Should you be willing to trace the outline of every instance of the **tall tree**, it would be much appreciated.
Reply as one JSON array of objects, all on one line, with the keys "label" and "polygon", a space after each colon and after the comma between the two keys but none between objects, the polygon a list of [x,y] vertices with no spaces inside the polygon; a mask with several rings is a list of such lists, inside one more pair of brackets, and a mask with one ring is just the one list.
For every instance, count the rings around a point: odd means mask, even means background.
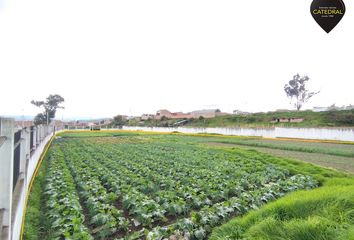
[{"label": "tall tree", "polygon": [[124,118],[122,115],[118,115],[114,117],[112,122],[111,125],[120,127],[127,123],[127,120],[125,119]]},{"label": "tall tree", "polygon": [[294,99],[295,100],[294,104],[295,108],[299,111],[305,102],[306,103],[311,98],[315,95],[319,93],[319,91],[317,92],[311,92],[307,89],[306,88],[306,82],[310,80],[310,79],[307,75],[303,76],[298,75],[300,74],[295,74],[297,75],[294,75],[292,80],[291,80],[284,86],[284,90],[286,94],[291,100],[291,103]]},{"label": "tall tree", "polygon": [[64,107],[60,105],[64,102],[64,98],[57,94],[53,95],[49,95],[46,99],[45,101],[36,101],[32,100],[31,103],[32,104],[38,107],[42,107],[43,108],[43,112],[36,115],[34,121],[35,125],[44,124],[48,124],[52,121],[50,120],[56,117],[55,116],[57,109],[63,109]]}]

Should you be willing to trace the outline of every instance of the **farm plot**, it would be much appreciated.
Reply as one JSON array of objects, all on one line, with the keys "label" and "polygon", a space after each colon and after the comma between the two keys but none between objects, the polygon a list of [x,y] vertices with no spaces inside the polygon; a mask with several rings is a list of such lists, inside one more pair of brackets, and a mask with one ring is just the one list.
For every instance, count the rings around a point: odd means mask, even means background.
[{"label": "farm plot", "polygon": [[41,209],[44,222],[49,222],[51,227],[40,234],[41,238],[99,239],[207,239],[212,229],[233,217],[241,215],[266,203],[282,196],[288,192],[316,187],[318,183],[311,177],[299,174],[293,175],[286,170],[262,160],[257,152],[238,149],[230,150],[213,148],[171,137],[160,135],[124,135],[76,134],[65,134],[53,142],[49,157],[48,169],[44,186],[43,200],[45,207]]}]

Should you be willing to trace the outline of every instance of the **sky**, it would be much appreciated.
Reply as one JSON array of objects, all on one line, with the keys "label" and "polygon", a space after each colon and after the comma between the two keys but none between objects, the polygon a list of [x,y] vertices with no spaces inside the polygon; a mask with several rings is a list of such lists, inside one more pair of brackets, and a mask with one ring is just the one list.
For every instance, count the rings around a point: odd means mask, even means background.
[{"label": "sky", "polygon": [[346,0],[346,13],[341,22],[328,34],[319,27],[310,14],[310,0],[255,0],[251,1],[229,0],[216,1],[204,0],[148,0],[132,0],[128,1],[110,0],[30,0],[0,0],[0,115],[34,115],[40,110],[30,104],[30,100],[43,100],[50,94],[59,94],[65,98],[65,109],[58,111],[57,118],[102,117],[111,117],[118,114],[137,115],[144,113],[154,113],[160,109],[186,112],[198,109],[219,108],[223,111],[230,112],[235,109],[254,112],[293,108],[282,87],[297,73],[309,76],[308,89],[321,92],[311,99],[304,107],[354,104],[354,73],[353,68],[354,44],[354,2]]}]

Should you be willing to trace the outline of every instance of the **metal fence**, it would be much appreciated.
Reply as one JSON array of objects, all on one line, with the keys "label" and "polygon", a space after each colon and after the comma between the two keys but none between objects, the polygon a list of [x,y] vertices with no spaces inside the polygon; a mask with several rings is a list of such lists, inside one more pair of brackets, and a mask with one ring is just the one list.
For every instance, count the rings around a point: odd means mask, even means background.
[{"label": "metal fence", "polygon": [[21,227],[25,204],[30,182],[37,166],[41,155],[47,144],[56,131],[54,125],[35,126],[24,128],[17,128],[14,123],[14,119],[4,118],[0,118],[0,240],[16,240],[20,238]]}]

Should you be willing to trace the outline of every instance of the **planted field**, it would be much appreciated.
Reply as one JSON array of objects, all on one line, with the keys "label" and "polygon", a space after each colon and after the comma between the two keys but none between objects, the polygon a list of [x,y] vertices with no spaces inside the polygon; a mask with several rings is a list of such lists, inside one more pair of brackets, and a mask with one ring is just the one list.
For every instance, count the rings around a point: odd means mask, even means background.
[{"label": "planted field", "polygon": [[197,141],[202,142],[210,146],[226,147],[230,148],[239,147],[237,148],[251,149],[277,156],[295,159],[311,163],[329,168],[333,168],[343,172],[354,173],[354,143],[345,143],[323,142],[307,140],[282,139],[276,140],[257,138],[249,138],[235,137],[231,138],[213,137],[205,138],[197,138]]},{"label": "planted field", "polygon": [[275,140],[256,138],[235,138],[227,139],[215,139],[215,142],[223,143],[228,144],[233,144],[247,146],[258,147],[283,150],[311,153],[317,153],[330,155],[337,156],[349,157],[354,158],[354,144],[346,144],[315,142],[307,141],[285,140]]},{"label": "planted field", "polygon": [[26,213],[25,239],[52,239],[57,238],[84,239],[206,239],[213,229],[233,217],[242,215],[292,191],[316,187],[318,183],[313,177],[289,171],[269,161],[260,153],[239,149],[226,149],[211,147],[183,136],[144,134],[112,133],[65,133],[54,141],[43,166],[47,168],[45,176],[41,175],[41,180],[38,186],[43,190],[34,197],[41,198],[33,203],[41,207],[36,214]]}]

